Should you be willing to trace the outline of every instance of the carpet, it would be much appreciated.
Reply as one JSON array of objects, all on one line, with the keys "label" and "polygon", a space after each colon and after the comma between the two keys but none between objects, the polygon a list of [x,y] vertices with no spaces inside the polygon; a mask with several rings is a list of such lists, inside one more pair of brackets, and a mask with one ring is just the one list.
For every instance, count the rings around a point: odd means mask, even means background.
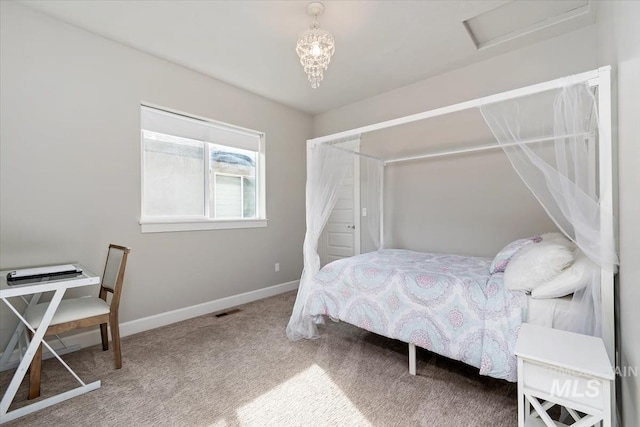
[{"label": "carpet", "polygon": [[[7,427],[30,426],[202,426],[207,427],[254,426],[515,426],[517,418],[516,384],[483,376],[473,367],[418,349],[417,360],[417,376],[409,376],[407,345],[370,333],[346,323],[329,322],[322,327],[320,339],[289,342],[284,333],[295,298],[295,291],[240,306],[238,312],[224,316],[207,315],[126,337],[122,341],[123,368],[114,370],[112,351],[103,352],[99,345],[63,356],[66,362],[87,382],[102,380],[102,388],[8,423]],[[75,387],[77,383],[56,359],[43,361],[41,399]],[[12,406],[16,408],[26,403],[27,383],[25,379]],[[0,387],[5,391],[13,371],[0,374]]]}]

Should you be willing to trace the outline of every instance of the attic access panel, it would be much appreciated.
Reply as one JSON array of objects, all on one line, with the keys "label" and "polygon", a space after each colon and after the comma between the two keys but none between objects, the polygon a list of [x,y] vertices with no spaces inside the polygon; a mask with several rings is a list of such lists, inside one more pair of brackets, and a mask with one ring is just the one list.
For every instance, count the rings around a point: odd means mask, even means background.
[{"label": "attic access panel", "polygon": [[552,1],[546,0],[544,1],[511,1],[503,5],[464,21],[463,24],[478,50],[482,49],[524,36],[567,21],[572,20],[587,14],[591,11],[590,0],[574,0]]}]

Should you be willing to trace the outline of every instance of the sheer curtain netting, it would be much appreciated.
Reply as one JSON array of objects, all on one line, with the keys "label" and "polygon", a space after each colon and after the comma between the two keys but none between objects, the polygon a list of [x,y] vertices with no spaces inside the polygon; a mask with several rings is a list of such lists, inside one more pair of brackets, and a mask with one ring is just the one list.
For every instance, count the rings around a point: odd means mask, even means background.
[{"label": "sheer curtain netting", "polygon": [[[596,264],[607,271],[615,272],[618,261],[615,249],[613,216],[602,217],[597,189],[596,142],[598,120],[595,96],[586,82],[513,100],[482,106],[481,111],[487,124],[507,155],[513,167],[544,208],[561,231],[568,237]],[[600,289],[600,270],[594,270],[589,285],[580,291],[574,293],[570,316],[561,328],[591,335],[600,335],[601,330]]]},{"label": "sheer curtain netting", "polygon": [[310,145],[308,149],[306,195],[306,223],[307,227],[303,247],[303,259],[304,265],[296,299],[291,317],[286,330],[287,335],[290,340],[297,340],[303,338],[318,338],[318,331],[313,319],[305,315],[305,304],[308,298],[312,282],[320,267],[320,259],[318,253],[318,242],[323,229],[338,199],[340,189],[349,171],[353,167],[354,153],[360,143],[359,139],[339,143],[338,149],[328,144],[318,144]]}]

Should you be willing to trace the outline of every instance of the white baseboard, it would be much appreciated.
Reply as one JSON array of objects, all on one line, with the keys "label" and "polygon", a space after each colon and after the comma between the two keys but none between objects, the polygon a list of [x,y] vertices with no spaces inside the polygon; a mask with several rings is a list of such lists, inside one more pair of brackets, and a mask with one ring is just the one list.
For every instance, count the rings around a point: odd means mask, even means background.
[{"label": "white baseboard", "polygon": [[299,280],[276,285],[265,288],[215,300],[200,304],[155,315],[123,323],[120,326],[120,332],[123,337],[200,316],[216,312],[290,291],[294,290],[298,288]]},{"label": "white baseboard", "polygon": [[[195,305],[126,322],[120,324],[120,336],[124,337],[203,315],[221,311],[240,305],[259,300],[297,289],[300,281],[296,280],[259,289]],[[97,327],[95,330],[78,333],[64,337],[65,344],[69,347],[78,348],[83,348],[95,345],[101,342],[99,330]],[[17,367],[19,359],[17,348],[6,365],[0,368],[0,371]],[[53,357],[45,348],[43,354],[43,358]]]}]

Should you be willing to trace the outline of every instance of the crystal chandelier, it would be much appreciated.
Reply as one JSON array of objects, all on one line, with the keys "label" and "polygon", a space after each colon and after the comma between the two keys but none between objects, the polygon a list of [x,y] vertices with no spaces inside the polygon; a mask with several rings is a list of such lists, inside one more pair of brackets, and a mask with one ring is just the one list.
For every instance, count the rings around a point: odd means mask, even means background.
[{"label": "crystal chandelier", "polygon": [[317,2],[311,2],[307,8],[307,12],[314,18],[309,30],[301,34],[297,42],[296,51],[300,59],[300,62],[311,83],[312,88],[318,88],[323,78],[323,72],[327,69],[332,56],[335,50],[335,43],[332,34],[319,28],[318,18],[324,11],[324,4]]}]

